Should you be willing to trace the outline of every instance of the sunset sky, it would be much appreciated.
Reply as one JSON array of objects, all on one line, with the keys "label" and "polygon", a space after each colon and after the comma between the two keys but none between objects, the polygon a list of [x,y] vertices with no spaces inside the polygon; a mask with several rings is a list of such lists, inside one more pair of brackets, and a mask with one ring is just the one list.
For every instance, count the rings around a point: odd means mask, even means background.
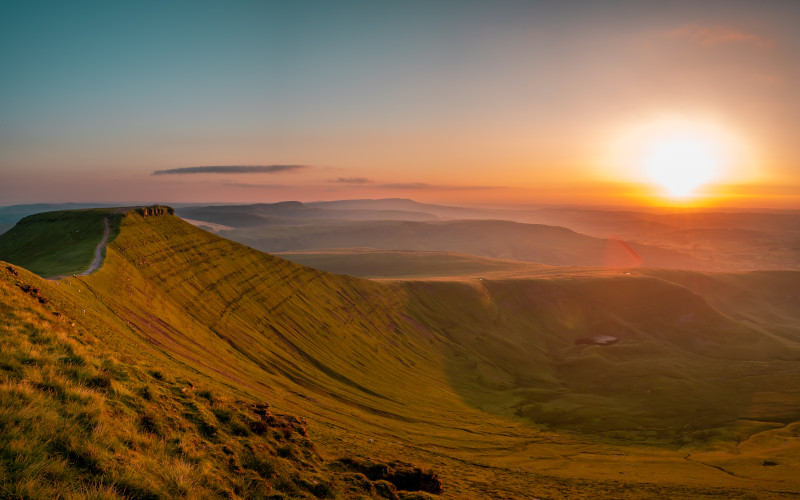
[{"label": "sunset sky", "polygon": [[[375,1],[3,1],[0,31],[0,205],[43,202],[263,202],[400,197],[430,202],[490,204],[509,203],[672,204],[800,208],[800,1],[473,1],[467,0]],[[694,177],[670,187],[673,166]]]}]

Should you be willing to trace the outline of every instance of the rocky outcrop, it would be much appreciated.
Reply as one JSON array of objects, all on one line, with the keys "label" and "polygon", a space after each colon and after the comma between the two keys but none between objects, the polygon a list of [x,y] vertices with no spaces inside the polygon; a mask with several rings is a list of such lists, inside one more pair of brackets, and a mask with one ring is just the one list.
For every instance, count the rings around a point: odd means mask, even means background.
[{"label": "rocky outcrop", "polygon": [[269,403],[249,404],[250,411],[260,419],[251,421],[249,425],[252,432],[258,435],[262,435],[272,429],[282,432],[286,439],[295,433],[307,438],[307,422],[293,415],[275,414],[271,413]]},{"label": "rocky outcrop", "polygon": [[143,217],[153,216],[168,215],[174,215],[174,210],[172,207],[164,205],[153,205],[149,206],[137,207],[131,211]]},{"label": "rocky outcrop", "polygon": [[434,494],[441,494],[443,490],[441,481],[437,473],[430,469],[426,469],[399,461],[384,462],[372,460],[364,460],[353,458],[342,458],[338,462],[347,469],[362,474],[372,481],[385,481],[392,484],[397,490],[406,491],[421,491]]}]

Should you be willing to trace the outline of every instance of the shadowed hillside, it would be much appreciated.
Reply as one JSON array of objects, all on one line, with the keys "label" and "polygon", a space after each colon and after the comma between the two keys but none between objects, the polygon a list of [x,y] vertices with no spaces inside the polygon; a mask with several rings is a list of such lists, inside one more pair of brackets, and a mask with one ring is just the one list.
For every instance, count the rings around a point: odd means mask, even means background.
[{"label": "shadowed hillside", "polygon": [[[783,282],[761,274],[731,275],[654,271],[649,275],[587,271],[522,280],[380,283],[328,274],[277,258],[204,232],[171,215],[145,216],[129,210],[119,220],[119,235],[107,246],[105,264],[93,275],[47,282],[21,271],[4,279],[34,286],[47,301],[29,306],[76,324],[65,335],[82,345],[93,342],[134,370],[132,380],[156,370],[180,384],[210,391],[226,411],[234,411],[237,399],[251,404],[268,401],[276,414],[295,414],[309,420],[308,432],[321,458],[312,467],[338,491],[348,491],[333,472],[364,473],[363,460],[400,461],[432,467],[441,478],[445,497],[517,498],[524,494],[555,498],[749,497],[780,498],[798,489],[791,471],[800,461],[800,442],[795,434],[800,416],[798,345],[791,326],[793,297],[774,304],[777,321],[755,309],[741,309],[748,318],[738,318],[735,295],[725,295],[727,279],[777,297],[796,293],[796,276],[787,274]],[[199,427],[195,446],[214,446],[203,424],[231,433],[212,409],[195,400],[199,420],[187,409],[184,417]],[[710,285],[704,292],[690,278],[680,283],[681,276],[702,276]],[[4,312],[20,309],[19,300],[4,299]],[[615,337],[614,345],[594,345],[594,338]],[[363,494],[379,494],[374,483]],[[34,299],[8,286],[27,301]],[[297,492],[306,487],[293,480]]]}]

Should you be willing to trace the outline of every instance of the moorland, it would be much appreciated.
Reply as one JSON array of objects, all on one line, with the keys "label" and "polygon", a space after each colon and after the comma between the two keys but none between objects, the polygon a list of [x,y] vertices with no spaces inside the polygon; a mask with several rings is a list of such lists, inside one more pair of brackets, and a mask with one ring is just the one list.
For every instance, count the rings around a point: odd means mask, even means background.
[{"label": "moorland", "polygon": [[[227,497],[322,498],[790,498],[800,490],[800,288],[798,214],[758,212],[666,213],[564,208],[493,211],[419,204],[406,200],[353,200],[338,202],[172,208],[164,206],[55,211],[26,216],[0,236],[0,342],[1,492],[9,497],[80,496],[119,498]],[[100,269],[85,276],[108,220],[111,230]]]}]

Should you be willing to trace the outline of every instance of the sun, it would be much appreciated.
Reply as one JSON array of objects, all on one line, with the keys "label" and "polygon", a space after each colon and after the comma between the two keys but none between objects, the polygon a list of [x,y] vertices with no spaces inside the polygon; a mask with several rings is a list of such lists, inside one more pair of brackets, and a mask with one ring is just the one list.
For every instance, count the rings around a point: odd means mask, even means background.
[{"label": "sun", "polygon": [[606,141],[607,147],[607,161],[604,173],[607,179],[625,183],[631,187],[630,193],[649,202],[687,205],[696,205],[719,201],[727,186],[747,181],[754,177],[752,155],[747,142],[732,124],[710,116],[683,114],[662,114],[643,121],[630,122],[617,129],[610,128]]},{"label": "sun", "polygon": [[683,198],[691,196],[697,188],[712,181],[719,176],[721,167],[721,155],[715,144],[706,138],[678,135],[655,138],[645,145],[642,157],[642,167],[649,178],[666,190],[668,195],[677,198]]}]

